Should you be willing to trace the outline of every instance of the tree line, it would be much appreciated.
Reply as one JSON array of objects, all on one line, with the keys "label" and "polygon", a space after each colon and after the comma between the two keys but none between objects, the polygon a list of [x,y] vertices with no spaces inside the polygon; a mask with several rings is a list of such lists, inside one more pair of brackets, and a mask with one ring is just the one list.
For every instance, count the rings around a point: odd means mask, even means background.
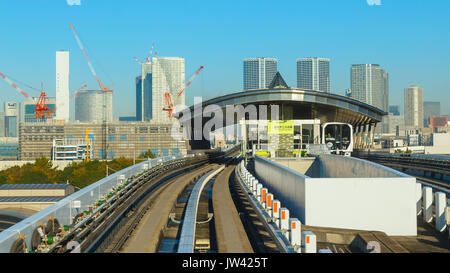
[{"label": "tree line", "polygon": [[[134,160],[123,157],[106,162],[97,160],[77,162],[74,161],[62,170],[58,170],[56,166],[55,168],[52,161],[45,157],[41,157],[36,159],[34,163],[28,163],[21,166],[14,166],[4,170],[0,171],[0,185],[5,184],[62,184],[69,183],[73,185],[77,188],[83,188],[105,177],[106,175],[106,166],[108,166],[109,174],[133,165]],[[146,160],[148,158],[153,158],[156,156],[149,151],[139,157],[136,161],[136,163]]]}]

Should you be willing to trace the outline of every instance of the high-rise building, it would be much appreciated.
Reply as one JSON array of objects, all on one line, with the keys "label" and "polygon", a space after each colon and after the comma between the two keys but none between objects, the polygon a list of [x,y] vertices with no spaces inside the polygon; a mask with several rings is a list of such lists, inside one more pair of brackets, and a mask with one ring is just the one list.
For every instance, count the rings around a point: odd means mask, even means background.
[{"label": "high-rise building", "polygon": [[244,90],[257,89],[264,89],[268,87],[275,75],[278,70],[277,67],[277,59],[273,58],[260,57],[256,58],[248,58],[244,60],[243,76],[243,80]]},{"label": "high-rise building", "polygon": [[388,129],[389,127],[389,133],[394,134],[397,136],[404,136],[405,134],[405,120],[403,115],[393,115],[391,112],[388,117],[389,123]]},{"label": "high-rise building", "polygon": [[152,63],[142,63],[141,68],[142,72],[140,76],[136,77],[136,121],[150,121],[152,118]]},{"label": "high-rise building", "polygon": [[416,129],[423,128],[423,122],[424,118],[423,109],[423,89],[417,86],[411,86],[405,89],[404,94],[405,116],[405,125],[407,129]]},{"label": "high-rise building", "polygon": [[385,87],[386,85],[382,70],[378,64],[356,64],[351,66],[351,97],[379,108],[387,112],[388,110],[385,101],[384,97],[386,93]]},{"label": "high-rise building", "polygon": [[0,137],[5,137],[6,132],[5,131],[5,114],[4,112],[0,112]]},{"label": "high-rise building", "polygon": [[100,123],[104,121],[111,122],[113,117],[112,104],[112,97],[113,97],[111,92],[105,92],[101,90],[82,90],[75,98],[75,120],[80,122],[93,123]]},{"label": "high-rise building", "polygon": [[20,108],[19,103],[13,102],[5,102],[4,104],[5,126],[5,131],[4,136],[7,137],[17,137],[19,120],[20,118]]},{"label": "high-rise building", "polygon": [[390,111],[389,110],[389,73],[382,69],[380,70],[383,83],[383,94],[382,92],[383,100],[383,105],[382,109],[386,112]]},{"label": "high-rise building", "polygon": [[399,116],[400,115],[399,106],[397,105],[392,105],[390,106],[389,107],[389,113],[391,113],[395,116]]},{"label": "high-rise building", "polygon": [[178,105],[185,105],[185,92],[177,98],[177,93],[185,86],[185,62],[184,58],[174,57],[153,57],[150,62],[142,65],[142,74],[136,78],[136,115],[138,121],[147,121],[152,120],[159,123],[169,123],[173,121],[173,118],[168,118],[168,112],[163,110],[165,107],[165,93],[170,93],[173,105],[176,107]]},{"label": "high-rise building", "polygon": [[56,54],[56,103],[57,107],[56,112],[56,119],[64,120],[69,121],[70,112],[69,109],[69,51],[57,51]]},{"label": "high-rise building", "polygon": [[[356,64],[351,66],[351,97],[379,108],[385,112],[389,112],[389,78],[388,73],[377,64]],[[386,115],[380,124],[376,127],[376,133],[389,133],[389,123],[388,118]]]},{"label": "high-rise building", "polygon": [[426,126],[427,128],[430,123],[430,118],[433,117],[438,117],[441,115],[440,108],[440,102],[435,102],[425,101],[423,104],[424,124],[425,128]]},{"label": "high-rise building", "polygon": [[309,58],[297,59],[297,86],[298,88],[314,90],[328,92],[330,92],[330,72],[329,68],[330,60],[326,58],[310,57]]}]

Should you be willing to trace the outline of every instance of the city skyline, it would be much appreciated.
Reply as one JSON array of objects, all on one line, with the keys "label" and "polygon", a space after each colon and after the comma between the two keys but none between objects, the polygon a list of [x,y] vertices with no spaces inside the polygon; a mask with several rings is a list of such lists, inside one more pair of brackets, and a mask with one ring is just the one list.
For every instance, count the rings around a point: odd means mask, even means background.
[{"label": "city skyline", "polygon": [[[446,49],[450,43],[449,37],[441,35],[450,19],[444,15],[449,3],[423,4],[417,1],[385,3],[381,6],[370,6],[364,1],[337,3],[323,1],[286,3],[282,6],[287,14],[310,8],[317,8],[326,4],[331,8],[324,10],[328,17],[319,25],[304,23],[306,27],[298,30],[298,34],[309,35],[320,33],[313,42],[299,44],[300,38],[292,31],[300,24],[284,15],[277,23],[263,23],[266,31],[279,31],[285,38],[280,41],[271,37],[261,37],[261,31],[253,21],[256,15],[251,15],[236,24],[223,16],[229,11],[238,16],[247,12],[252,8],[264,10],[278,7],[272,3],[250,1],[233,5],[222,3],[209,3],[201,8],[184,4],[173,7],[174,16],[178,19],[172,24],[159,13],[143,37],[141,33],[145,27],[129,15],[136,5],[104,1],[86,2],[79,6],[68,6],[62,1],[46,7],[27,1],[7,3],[9,9],[23,13],[23,24],[9,24],[17,19],[7,13],[2,14],[0,30],[10,36],[0,46],[0,65],[2,72],[31,86],[38,88],[42,80],[50,97],[55,97],[55,52],[62,49],[70,51],[70,95],[83,84],[88,84],[88,89],[97,89],[96,84],[70,31],[69,24],[75,25],[91,59],[105,85],[114,84],[114,117],[135,115],[135,78],[141,71],[131,57],[148,55],[152,42],[159,56],[180,56],[186,60],[186,74],[191,75],[199,65],[205,65],[205,70],[186,92],[186,105],[192,104],[194,96],[211,97],[242,90],[242,59],[258,56],[270,56],[278,59],[278,69],[290,86],[296,86],[296,59],[306,56],[323,56],[330,59],[331,93],[343,95],[350,82],[349,66],[356,63],[378,63],[390,73],[390,103],[403,107],[403,90],[405,86],[418,85],[423,88],[425,101],[436,101],[447,97],[449,81],[445,76],[450,71],[443,60],[450,56]],[[24,103],[25,99],[3,82],[0,86],[2,94],[1,102],[12,101]],[[94,11],[105,7],[120,19],[102,23],[95,19]],[[352,46],[335,46],[344,30]],[[400,22],[411,14],[420,12],[424,16],[406,24]],[[169,8],[166,3],[151,4],[152,9],[163,10]],[[450,104],[443,104],[441,111],[443,115],[450,114]],[[19,82],[19,86],[36,97],[36,92]],[[220,8],[225,12],[208,14],[209,9]],[[347,19],[334,23],[337,18],[342,18],[352,14],[352,20]],[[363,26],[369,24],[372,30],[369,35]],[[377,18],[384,18],[377,24],[370,23]],[[149,4],[142,0],[140,4],[144,9]],[[354,26],[353,19],[360,19],[360,24]],[[209,25],[203,25],[204,19],[208,19]],[[73,100],[70,107],[73,118]],[[37,43],[24,42],[35,39]],[[256,30],[250,33],[247,28]],[[305,23],[310,16],[306,14]]]}]

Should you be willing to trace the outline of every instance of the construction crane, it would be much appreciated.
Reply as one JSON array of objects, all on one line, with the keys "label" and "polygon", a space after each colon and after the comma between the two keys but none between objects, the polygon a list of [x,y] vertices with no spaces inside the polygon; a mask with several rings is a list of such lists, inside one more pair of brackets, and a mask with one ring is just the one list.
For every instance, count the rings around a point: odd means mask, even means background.
[{"label": "construction crane", "polygon": [[56,108],[52,110],[49,109],[46,103],[46,94],[44,91],[43,87],[43,83],[41,81],[41,92],[35,107],[35,114],[36,118],[42,118],[40,119],[50,118],[52,114],[56,111]]},{"label": "construction crane", "polygon": [[[61,107],[64,106],[64,102],[59,105],[56,106],[53,110],[49,109],[46,102],[47,98],[43,88],[43,83],[41,83],[41,91],[40,96],[35,104],[35,117],[40,119],[51,118],[51,115],[56,112],[57,107]],[[27,99],[32,100],[30,96],[23,90],[14,83],[7,77],[4,74],[0,73],[0,77],[2,78]],[[72,99],[80,93],[87,85],[84,85],[84,86],[75,92],[69,99],[70,100]]]},{"label": "construction crane", "polygon": [[100,88],[103,92],[112,92],[110,93],[114,92],[107,87],[113,86],[112,85],[105,87],[101,82],[97,75],[91,62],[85,50],[83,45],[76,32],[72,24],[70,24],[70,26],[76,39],[79,46],[85,58],[92,73]]},{"label": "construction crane", "polygon": [[106,138],[107,130],[106,106],[106,93],[112,93],[114,92],[108,88],[113,85],[111,85],[106,87],[102,84],[95,71],[81,41],[78,36],[72,24],[70,24],[70,26],[77,41],[78,45],[80,48],[87,62],[92,74],[97,82],[100,88],[104,95],[103,96],[103,115],[102,136],[102,144],[104,152],[104,159],[107,160],[107,142]]},{"label": "construction crane", "polygon": [[86,161],[89,162],[90,160],[90,155],[89,140],[89,135],[90,131],[85,125],[86,139],[86,149],[87,153],[86,154]]},{"label": "construction crane", "polygon": [[[152,43],[152,46],[148,57],[146,57],[146,59],[145,63],[148,63],[146,64],[150,63],[152,55],[152,54],[154,47],[154,43]],[[144,63],[142,62],[141,62],[135,57],[133,57],[136,62],[141,65]]]},{"label": "construction crane", "polygon": [[[164,95],[165,102],[165,106],[163,109],[163,111],[167,111],[168,113],[168,117],[171,118],[173,113],[174,107],[170,93],[166,92]],[[200,68],[194,73],[186,84],[180,91],[176,93],[176,96],[177,98],[181,96],[189,85],[191,84],[193,80],[200,72],[204,67],[205,66],[200,66]]]}]

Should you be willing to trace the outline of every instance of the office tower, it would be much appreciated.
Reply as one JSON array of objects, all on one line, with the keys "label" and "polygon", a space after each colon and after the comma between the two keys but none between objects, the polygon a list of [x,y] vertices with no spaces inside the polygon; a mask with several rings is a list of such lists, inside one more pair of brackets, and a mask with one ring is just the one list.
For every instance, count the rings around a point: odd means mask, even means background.
[{"label": "office tower", "polygon": [[0,112],[0,137],[5,137],[5,114],[4,112]]},{"label": "office tower", "polygon": [[310,57],[309,58],[297,59],[297,87],[303,89],[307,89],[328,92],[330,92],[330,75],[329,66],[330,60],[326,58]]},{"label": "office tower", "polygon": [[388,129],[389,127],[389,133],[394,134],[397,136],[404,136],[405,134],[405,120],[403,115],[394,115],[391,113],[390,112],[388,118],[389,124]]},{"label": "office tower", "polygon": [[69,108],[69,51],[57,51],[56,54],[56,103],[57,107],[56,112],[56,119],[68,121],[70,113]]},{"label": "office tower", "polygon": [[421,87],[415,86],[411,86],[405,89],[404,94],[405,116],[405,125],[407,129],[416,129],[423,128],[423,122],[424,118],[423,109],[423,91]]},{"label": "office tower", "polygon": [[[388,73],[377,64],[356,64],[351,66],[351,97],[353,98],[374,106],[386,112],[389,112],[389,78]],[[389,123],[387,115],[376,128],[376,133],[389,133]]]},{"label": "office tower", "polygon": [[4,136],[7,137],[17,137],[18,128],[20,113],[19,108],[20,110],[19,103],[13,102],[5,102],[4,104],[5,126],[5,131]]},{"label": "office tower", "polygon": [[152,118],[152,72],[151,74],[152,68],[152,63],[141,63],[141,75],[136,78],[136,121],[150,121]]},{"label": "office tower", "polygon": [[82,90],[75,98],[75,120],[80,122],[93,123],[93,122],[100,123],[106,120],[106,122],[112,122],[113,115],[112,106],[112,97],[113,97],[111,92],[105,92],[101,90]]},{"label": "office tower", "polygon": [[433,102],[425,101],[423,104],[424,124],[425,128],[426,126],[427,128],[430,123],[430,118],[433,117],[437,117],[441,116],[440,107],[440,102]]},{"label": "office tower", "polygon": [[399,106],[397,105],[392,105],[390,106],[389,107],[389,113],[391,113],[395,116],[399,116],[400,115]]},{"label": "office tower", "polygon": [[390,111],[389,110],[389,73],[382,69],[380,69],[382,79],[383,83],[383,89],[382,96],[383,105],[382,109],[386,112]]},{"label": "office tower", "polygon": [[275,75],[277,71],[277,59],[273,58],[260,57],[256,58],[250,58],[244,59],[243,80],[244,90],[255,89],[264,89],[268,87]]},{"label": "office tower", "polygon": [[147,121],[152,120],[159,123],[170,123],[174,119],[168,117],[168,112],[163,110],[165,107],[165,93],[170,93],[174,108],[178,105],[185,105],[185,91],[179,98],[176,94],[184,88],[185,82],[185,62],[184,58],[174,57],[153,57],[149,63],[142,64],[142,74],[136,78],[136,116],[138,121]]},{"label": "office tower", "polygon": [[383,76],[382,70],[378,64],[357,64],[351,66],[351,97],[379,108],[387,112],[385,103],[384,98],[386,82]]}]

